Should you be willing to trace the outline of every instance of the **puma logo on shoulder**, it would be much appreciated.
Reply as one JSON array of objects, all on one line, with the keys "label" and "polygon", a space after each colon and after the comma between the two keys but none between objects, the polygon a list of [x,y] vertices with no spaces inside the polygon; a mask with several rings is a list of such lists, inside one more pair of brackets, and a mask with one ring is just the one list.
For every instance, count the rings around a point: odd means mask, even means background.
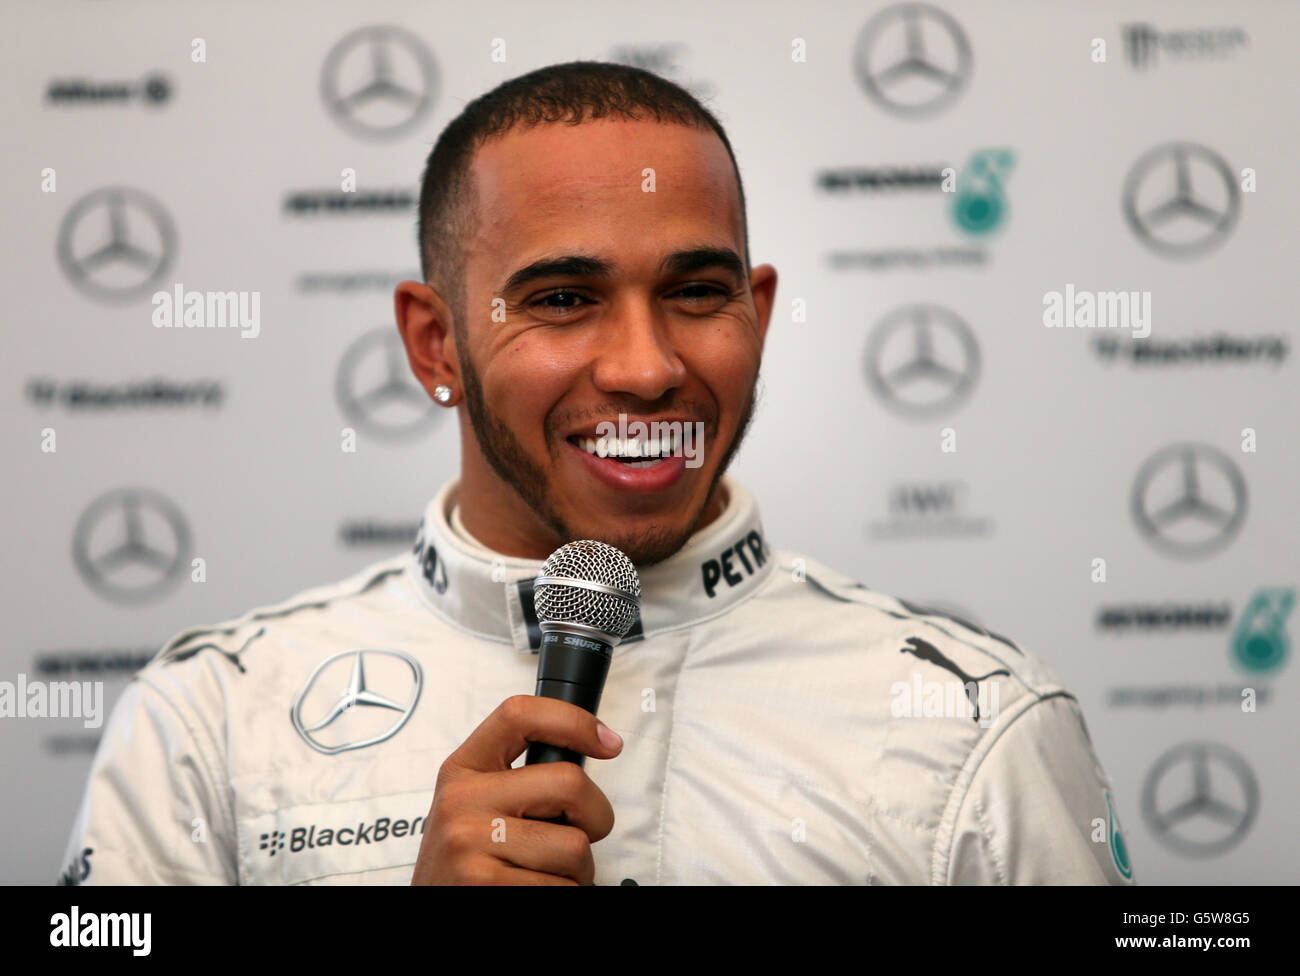
[{"label": "puma logo on shoulder", "polygon": [[966,694],[974,709],[974,720],[979,722],[978,682],[996,675],[1010,676],[1010,672],[1004,668],[996,669],[978,677],[969,675],[935,646],[919,637],[910,637],[905,642],[907,646],[900,648],[900,653],[910,653],[922,660],[929,662],[956,675],[965,686]]}]

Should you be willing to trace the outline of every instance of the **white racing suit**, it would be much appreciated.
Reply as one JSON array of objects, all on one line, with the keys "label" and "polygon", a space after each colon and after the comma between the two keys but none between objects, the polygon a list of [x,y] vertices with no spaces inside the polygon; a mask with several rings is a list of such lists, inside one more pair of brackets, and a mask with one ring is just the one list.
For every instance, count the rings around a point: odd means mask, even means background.
[{"label": "white racing suit", "polygon": [[[586,760],[585,770],[613,804],[615,826],[593,849],[596,884],[918,884],[1129,883],[1132,871],[1109,785],[1091,747],[1077,702],[1038,659],[1004,639],[870,590],[810,560],[769,548],[751,494],[727,477],[728,508],[668,560],[643,569],[640,619],[615,652],[598,713],[625,741],[614,760]],[[89,884],[302,884],[410,882],[440,765],[505,697],[534,691],[539,640],[530,591],[541,562],[499,556],[473,542],[454,519],[455,481],[430,501],[413,551],[379,562],[350,578],[215,626],[175,636],[128,686],[105,728],[62,866],[64,879]]]}]

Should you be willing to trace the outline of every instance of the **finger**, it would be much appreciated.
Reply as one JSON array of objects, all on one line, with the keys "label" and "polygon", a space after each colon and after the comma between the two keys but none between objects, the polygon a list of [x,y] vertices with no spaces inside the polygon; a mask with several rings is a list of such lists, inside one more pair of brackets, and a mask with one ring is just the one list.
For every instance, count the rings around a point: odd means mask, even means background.
[{"label": "finger", "polygon": [[513,761],[526,750],[529,742],[538,741],[569,749],[594,758],[607,759],[619,754],[622,744],[614,734],[609,745],[601,740],[598,729],[604,726],[595,716],[578,706],[555,699],[528,695],[515,695],[503,701],[448,758],[447,762],[458,767],[486,772],[508,769]]},{"label": "finger", "polygon": [[479,774],[458,785],[460,793],[455,805],[458,811],[477,810],[482,812],[484,825],[503,813],[511,817],[545,820],[564,815],[568,825],[580,829],[593,843],[604,838],[612,831],[615,818],[609,799],[581,768],[570,762],[557,762]]},{"label": "finger", "polygon": [[572,878],[526,870],[502,861],[495,861],[496,866],[491,871],[492,880],[484,883],[495,885],[543,886],[576,886],[580,883]]},{"label": "finger", "polygon": [[591,884],[594,879],[595,867],[589,838],[583,831],[575,827],[555,825],[539,821],[510,817],[495,834],[488,853],[507,863],[519,868],[544,874],[570,878],[580,884]]}]

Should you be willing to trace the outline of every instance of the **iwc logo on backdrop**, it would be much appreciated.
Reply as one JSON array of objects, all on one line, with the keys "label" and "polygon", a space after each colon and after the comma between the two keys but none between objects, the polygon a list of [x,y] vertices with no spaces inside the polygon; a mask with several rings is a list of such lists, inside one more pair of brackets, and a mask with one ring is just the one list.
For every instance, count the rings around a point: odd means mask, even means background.
[{"label": "iwc logo on backdrop", "polygon": [[1243,839],[1256,818],[1260,801],[1259,787],[1251,767],[1241,755],[1228,747],[1216,743],[1190,742],[1174,747],[1159,758],[1147,775],[1142,796],[1143,814],[1156,839],[1178,853],[1191,857],[1211,857],[1227,851]]},{"label": "iwc logo on backdrop", "polygon": [[410,373],[404,347],[395,329],[389,326],[372,330],[353,342],[343,353],[336,375],[336,397],[343,414],[352,422],[374,436],[393,440],[408,439],[428,432],[437,409],[431,398]]},{"label": "iwc logo on backdrop", "polygon": [[959,479],[938,481],[915,481],[896,483],[890,486],[886,518],[868,524],[868,534],[875,539],[896,539],[985,536],[991,533],[993,525],[991,518],[973,515],[968,504],[969,486]]},{"label": "iwc logo on backdrop", "polygon": [[857,39],[854,55],[854,68],[860,83],[869,96],[884,109],[904,117],[918,117],[936,113],[951,103],[969,83],[972,65],[971,51],[965,33],[952,17],[939,8],[924,3],[901,3],[885,8],[868,21]]},{"label": "iwc logo on backdrop", "polygon": [[1247,509],[1246,484],[1237,466],[1222,452],[1206,444],[1181,443],[1169,446],[1155,453],[1143,463],[1135,478],[1131,499],[1132,514],[1143,537],[1154,547],[1170,555],[1183,558],[1196,558],[1210,555],[1226,547],[1243,524]]},{"label": "iwc logo on backdrop", "polygon": [[326,108],[337,123],[352,134],[371,139],[395,138],[411,130],[429,113],[435,99],[438,81],[436,62],[426,45],[411,32],[392,26],[370,26],[350,32],[330,50],[322,66],[321,91]]},{"label": "iwc logo on backdrop", "polygon": [[155,599],[177,582],[189,557],[190,535],[186,521],[179,510],[169,499],[154,491],[130,488],[108,491],[89,505],[76,524],[73,537],[73,558],[78,571],[89,587],[104,597],[118,603],[137,603]]},{"label": "iwc logo on backdrop", "polygon": [[920,418],[942,414],[955,408],[969,395],[977,380],[980,366],[978,346],[971,328],[952,311],[938,305],[917,304],[899,307],[879,320],[869,336],[866,354],[866,374],[873,392],[890,408],[903,415]]},{"label": "iwc logo on backdrop", "polygon": [[1170,142],[1150,150],[1137,161],[1128,174],[1123,191],[1123,212],[1132,230],[1144,245],[1162,255],[1175,258],[1191,257],[1207,252],[1223,243],[1237,220],[1240,208],[1240,193],[1235,176],[1224,159],[1208,148],[1189,142]]},{"label": "iwc logo on backdrop", "polygon": [[177,240],[173,223],[165,208],[154,198],[138,190],[125,187],[109,187],[90,192],[75,202],[63,219],[59,232],[56,249],[60,266],[73,285],[92,298],[108,302],[125,302],[150,294],[175,261]]},{"label": "iwc logo on backdrop", "polygon": [[393,737],[408,721],[418,702],[422,688],[422,670],[417,660],[406,652],[389,650],[359,649],[341,652],[326,659],[315,668],[291,704],[291,720],[294,728],[306,743],[319,752],[330,755],[371,746]]}]

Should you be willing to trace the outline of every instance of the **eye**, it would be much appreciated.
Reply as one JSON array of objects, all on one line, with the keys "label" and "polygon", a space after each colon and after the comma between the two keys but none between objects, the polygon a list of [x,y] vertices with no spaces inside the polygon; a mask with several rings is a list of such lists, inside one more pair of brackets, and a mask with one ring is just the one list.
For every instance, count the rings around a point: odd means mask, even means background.
[{"label": "eye", "polygon": [[[541,308],[562,313],[577,310],[583,306],[570,303],[570,300],[577,300],[585,304],[587,299],[573,291],[567,290],[557,290],[544,295],[529,303],[529,308]],[[562,303],[557,303],[552,300],[566,300]]]},{"label": "eye", "polygon": [[674,294],[683,295],[687,292],[698,292],[702,291],[706,294],[719,295],[724,295],[728,293],[725,290],[717,286],[702,284],[692,284],[681,289]]}]

